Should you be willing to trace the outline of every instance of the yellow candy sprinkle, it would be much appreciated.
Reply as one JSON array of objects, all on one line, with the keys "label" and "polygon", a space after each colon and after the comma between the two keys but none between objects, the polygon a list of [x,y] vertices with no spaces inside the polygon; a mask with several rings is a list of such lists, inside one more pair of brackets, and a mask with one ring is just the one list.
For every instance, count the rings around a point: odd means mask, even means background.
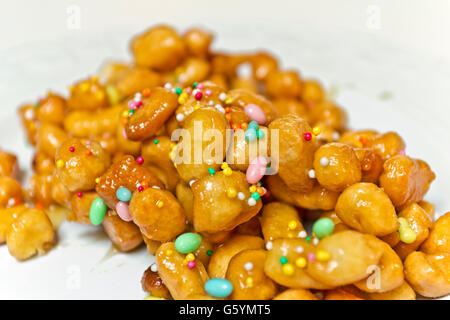
[{"label": "yellow candy sprinkle", "polygon": [[300,257],[298,258],[297,258],[295,262],[297,267],[302,268],[304,268],[306,265],[306,259],[304,257]]},{"label": "yellow candy sprinkle", "polygon": [[188,98],[188,94],[186,92],[182,92],[179,97],[184,98],[182,99],[187,99]]},{"label": "yellow candy sprinkle", "polygon": [[254,282],[252,277],[248,277],[247,279],[246,277],[246,283],[247,287],[253,287],[253,284]]},{"label": "yellow candy sprinkle", "polygon": [[172,142],[171,141],[170,146],[173,150],[176,146],[176,143]]},{"label": "yellow candy sprinkle", "polygon": [[160,200],[158,200],[156,204],[158,208],[162,208],[164,206],[164,202]]},{"label": "yellow candy sprinkle", "polygon": [[318,261],[325,262],[331,259],[331,255],[326,251],[322,250],[318,250],[316,253],[316,257]]},{"label": "yellow candy sprinkle", "polygon": [[227,97],[225,101],[226,104],[231,104],[233,101],[231,97]]},{"label": "yellow candy sprinkle", "polygon": [[190,253],[186,255],[186,260],[189,261],[194,261],[195,259],[195,258],[194,254]]},{"label": "yellow candy sprinkle", "polygon": [[56,161],[56,165],[58,168],[62,168],[64,165],[64,161],[61,159],[60,159]]},{"label": "yellow candy sprinkle", "polygon": [[97,91],[96,93],[96,97],[99,101],[100,100],[104,99],[105,95],[106,94],[102,91]]},{"label": "yellow candy sprinkle", "polygon": [[250,186],[249,189],[250,193],[252,193],[256,192],[256,186],[252,185],[254,186]]},{"label": "yellow candy sprinkle", "polygon": [[289,276],[294,274],[295,270],[294,271],[294,266],[292,264],[288,263],[287,263],[282,266],[282,270],[284,274]]},{"label": "yellow candy sprinkle", "polygon": [[294,234],[292,233],[288,233],[288,238],[293,238],[294,236]]},{"label": "yellow candy sprinkle", "polygon": [[178,99],[178,103],[181,104],[182,104],[186,103],[186,99],[184,99],[184,98],[180,96]]},{"label": "yellow candy sprinkle", "polygon": [[123,118],[127,118],[129,114],[129,112],[127,111],[123,111],[122,116]]},{"label": "yellow candy sprinkle", "polygon": [[227,163],[225,162],[223,162],[221,166],[221,169],[224,170],[224,169],[229,167]]},{"label": "yellow candy sprinkle", "polygon": [[117,104],[120,102],[121,98],[120,92],[118,90],[115,86],[111,85],[107,85],[106,88],[106,93],[111,104]]},{"label": "yellow candy sprinkle", "polygon": [[83,93],[84,92],[88,91],[90,87],[90,84],[87,82],[83,82],[82,84],[81,82],[80,89]]},{"label": "yellow candy sprinkle", "polygon": [[194,106],[194,110],[198,110],[201,106],[198,104]]},{"label": "yellow candy sprinkle", "polygon": [[316,126],[316,128],[315,126],[312,130],[313,135],[317,136],[320,135],[321,131],[321,128]]},{"label": "yellow candy sprinkle", "polygon": [[226,192],[228,197],[231,198],[235,198],[237,194],[237,193],[236,189],[232,187],[229,187]]},{"label": "yellow candy sprinkle", "polygon": [[232,169],[228,167],[224,169],[223,172],[225,176],[230,176],[232,173]]},{"label": "yellow candy sprinkle", "polygon": [[174,252],[170,249],[167,249],[165,252],[167,256],[171,256],[173,253]]},{"label": "yellow candy sprinkle", "polygon": [[96,183],[98,184],[100,182],[100,178],[98,176],[95,180]]},{"label": "yellow candy sprinkle", "polygon": [[186,266],[188,264],[188,260],[187,259],[183,259],[182,264],[182,265]]},{"label": "yellow candy sprinkle", "polygon": [[290,230],[294,230],[297,226],[297,222],[293,220],[288,223],[288,227]]}]

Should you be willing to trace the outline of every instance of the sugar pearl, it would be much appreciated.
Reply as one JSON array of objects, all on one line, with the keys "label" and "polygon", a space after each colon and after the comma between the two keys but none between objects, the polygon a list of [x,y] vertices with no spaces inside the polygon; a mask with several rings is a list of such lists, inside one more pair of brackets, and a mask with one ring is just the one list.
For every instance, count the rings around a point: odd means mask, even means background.
[{"label": "sugar pearl", "polygon": [[238,199],[240,200],[244,200],[245,198],[245,194],[243,192],[239,192],[238,195]]},{"label": "sugar pearl", "polygon": [[157,264],[155,263],[153,263],[150,268],[152,272],[157,272],[158,270]]},{"label": "sugar pearl", "polygon": [[329,159],[326,157],[322,157],[320,160],[321,167],[322,166],[327,166],[329,163]]},{"label": "sugar pearl", "polygon": [[248,262],[244,264],[244,269],[248,271],[252,270],[253,268],[253,264],[252,262]]},{"label": "sugar pearl", "polygon": [[184,120],[185,116],[183,113],[180,113],[176,115],[177,122],[178,121],[180,122]]},{"label": "sugar pearl", "polygon": [[266,244],[266,249],[268,250],[272,250],[273,249],[273,245],[272,241],[268,241]]}]

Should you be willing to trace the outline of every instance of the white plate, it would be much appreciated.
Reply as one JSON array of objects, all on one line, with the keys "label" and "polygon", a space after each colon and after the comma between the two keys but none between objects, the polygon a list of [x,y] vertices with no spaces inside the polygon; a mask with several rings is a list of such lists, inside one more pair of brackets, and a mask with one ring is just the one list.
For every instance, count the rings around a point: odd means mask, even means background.
[{"label": "white plate", "polygon": [[[443,63],[408,51],[370,35],[341,30],[323,32],[307,26],[299,26],[297,31],[273,26],[255,25],[244,32],[228,23],[208,26],[219,35],[215,48],[232,48],[236,50],[249,50],[255,48],[268,48],[280,57],[285,67],[298,68],[304,76],[317,78],[324,82],[327,88],[336,93],[336,101],[349,112],[351,127],[356,128],[375,128],[381,131],[396,130],[407,142],[407,153],[412,156],[425,159],[436,173],[437,177],[426,198],[435,204],[439,215],[450,209],[449,148],[450,136],[447,128],[450,124],[450,66]],[[145,296],[140,287],[140,278],[143,272],[153,261],[143,248],[129,254],[111,254],[109,241],[98,228],[72,224],[65,222],[58,232],[60,244],[46,255],[20,263],[8,254],[6,246],[0,247],[0,299],[18,298],[91,299],[140,299]],[[56,92],[66,92],[66,86],[75,80],[95,72],[106,58],[127,58],[128,39],[136,30],[122,29],[82,38],[73,36],[46,43],[37,43],[12,49],[0,55],[0,94],[2,98],[0,110],[0,146],[19,155],[21,167],[28,171],[32,153],[31,148],[25,146],[24,139],[16,113],[16,108],[21,102],[33,100],[50,88]]]}]

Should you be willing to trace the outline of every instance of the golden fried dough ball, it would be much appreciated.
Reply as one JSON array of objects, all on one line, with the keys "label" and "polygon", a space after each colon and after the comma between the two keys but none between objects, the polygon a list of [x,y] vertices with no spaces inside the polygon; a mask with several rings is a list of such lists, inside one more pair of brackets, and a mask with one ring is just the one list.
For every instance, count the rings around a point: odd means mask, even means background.
[{"label": "golden fried dough ball", "polygon": [[252,66],[253,76],[256,80],[260,81],[264,81],[270,73],[278,69],[278,61],[274,56],[269,53],[265,52],[260,52],[253,54],[250,58],[250,62]]},{"label": "golden fried dough ball", "polygon": [[380,155],[384,159],[382,160],[386,160],[394,156],[404,153],[406,146],[403,140],[397,133],[393,132],[389,132],[377,135],[368,140],[367,147],[375,149]]},{"label": "golden fried dough ball", "polygon": [[183,35],[183,39],[185,43],[187,51],[191,55],[195,56],[204,57],[209,54],[209,50],[211,43],[213,39],[213,35],[207,31],[197,28],[191,28]]},{"label": "golden fried dough ball", "polygon": [[[310,179],[309,172],[313,167],[314,153],[316,149],[316,144],[313,140],[309,139],[311,134],[311,128],[307,122],[301,118],[295,115],[286,115],[275,120],[269,125],[270,147],[270,153],[271,157],[278,157],[279,164],[278,167],[278,174],[287,186],[291,189],[298,192],[308,192],[314,187],[314,179]],[[278,150],[273,146],[277,136],[278,134]]]},{"label": "golden fried dough ball", "polygon": [[151,68],[160,71],[167,71],[172,69],[177,66],[185,54],[185,45],[183,41],[176,31],[170,27],[165,25],[159,25],[148,30],[132,39],[131,46],[131,50],[135,59],[135,63],[139,66]]},{"label": "golden fried dough ball", "polygon": [[142,233],[151,240],[164,241],[168,241],[174,238],[185,230],[186,226],[186,218],[183,209],[175,197],[168,191],[153,188],[149,187],[141,192],[135,191],[129,205],[130,214],[133,220],[139,227]]},{"label": "golden fried dough ball", "polygon": [[127,72],[133,68],[128,63],[117,61],[105,61],[100,68],[98,74],[99,82],[108,86],[108,85],[117,83],[122,76]]},{"label": "golden fried dough ball", "polygon": [[404,282],[403,265],[401,260],[394,250],[385,242],[373,236],[369,238],[370,244],[372,246],[378,251],[382,252],[381,258],[375,268],[372,268],[372,274],[366,279],[361,280],[355,283],[355,286],[361,290],[367,292],[387,292],[393,290],[398,287]]},{"label": "golden fried dough ball", "polygon": [[27,142],[34,146],[36,145],[37,135],[37,130],[38,128],[36,124],[37,122],[35,108],[33,105],[29,105],[28,104],[21,106],[18,111],[19,115],[21,119],[22,125],[26,134]]},{"label": "golden fried dough ball", "polygon": [[384,170],[380,178],[380,187],[382,187],[391,199],[396,208],[403,208],[414,202],[421,201],[427,192],[430,186],[431,182],[435,179],[435,175],[427,163],[421,160],[417,160],[406,156],[398,155],[400,156],[395,156],[385,161],[383,166]]},{"label": "golden fried dough ball", "polygon": [[[230,107],[238,107],[243,110],[247,104],[254,104],[261,108],[261,110],[265,113],[266,117],[266,121],[263,125],[267,125],[275,119],[276,119],[278,115],[276,110],[272,103],[268,99],[261,95],[242,89],[233,89],[228,92],[228,96],[229,96],[231,100]],[[250,118],[246,117],[246,122],[250,122]]]},{"label": "golden fried dough ball", "polygon": [[433,225],[430,231],[428,238],[422,244],[420,250],[427,254],[433,254],[446,253],[450,254],[450,212],[448,212],[436,220]]},{"label": "golden fried dough ball", "polygon": [[137,162],[143,158],[134,159],[132,156],[126,156],[121,157],[117,162],[113,163],[101,177],[96,187],[96,191],[105,202],[109,208],[114,209],[118,201],[116,196],[116,192],[119,187],[124,187],[133,192],[137,190],[141,186],[155,187],[164,188],[163,183],[146,167]]},{"label": "golden fried dough ball", "polygon": [[416,295],[414,291],[409,284],[405,281],[404,280],[403,284],[393,290],[381,293],[375,293],[377,292],[369,293],[367,295],[369,300],[414,300],[416,299]]},{"label": "golden fried dough ball", "polygon": [[164,88],[153,88],[150,95],[151,96],[142,98],[142,105],[136,109],[134,113],[129,118],[125,128],[127,136],[130,140],[141,141],[156,135],[178,106],[178,99],[176,93]]},{"label": "golden fried dough ball", "polygon": [[320,300],[315,295],[308,290],[304,289],[288,289],[274,297],[273,300]]},{"label": "golden fried dough ball", "polygon": [[335,289],[325,291],[324,298],[324,300],[366,300],[358,294],[356,294],[351,290],[347,290],[348,285],[344,287],[340,287]]},{"label": "golden fried dough ball", "polygon": [[151,255],[155,255],[157,250],[161,245],[161,242],[159,241],[152,240],[146,237],[145,235],[141,234],[144,241],[146,245],[147,250]]},{"label": "golden fried dough ball", "polygon": [[211,168],[216,172],[219,168],[226,154],[226,130],[230,127],[224,115],[216,109],[212,107],[205,107],[196,110],[186,118],[183,127],[185,130],[175,150],[175,160],[177,170],[181,178],[186,182],[200,178],[208,174]]},{"label": "golden fried dough ball", "polygon": [[265,80],[265,86],[267,94],[272,97],[277,97],[295,98],[299,97],[302,91],[303,86],[302,81],[297,71],[275,71],[275,70],[268,74]]},{"label": "golden fried dough ball", "polygon": [[6,152],[6,151],[0,149],[0,176],[9,176],[13,177],[17,176],[19,170],[17,158],[14,154]]},{"label": "golden fried dough ball", "polygon": [[194,200],[192,191],[188,184],[182,181],[180,181],[176,186],[175,193],[177,198],[179,202],[183,208],[186,216],[186,218],[189,222],[191,225],[193,222],[193,202]]},{"label": "golden fried dough ball", "polygon": [[70,209],[67,215],[67,220],[71,222],[76,222],[82,224],[91,224],[90,217],[89,212],[90,214],[90,208],[92,203],[99,195],[95,192],[79,192],[72,195],[70,203]]},{"label": "golden fried dough ball", "polygon": [[168,136],[157,136],[152,139],[145,141],[142,145],[141,156],[147,160],[143,163],[146,165],[153,165],[163,170],[167,178],[167,188],[170,190],[174,190],[179,180],[179,176],[177,171],[170,157],[170,153],[175,145]]},{"label": "golden fried dough ball", "polygon": [[369,182],[377,184],[380,176],[383,170],[383,161],[380,155],[376,153],[373,149],[361,148],[355,148],[354,151],[360,162],[361,168],[361,182]]},{"label": "golden fried dough ball", "polygon": [[51,198],[58,204],[65,207],[70,208],[71,204],[71,197],[72,197],[74,193],[69,190],[61,181],[61,180],[55,171],[52,175],[51,180]]},{"label": "golden fried dough ball", "polygon": [[320,185],[330,190],[338,192],[342,191],[347,187],[361,181],[361,166],[357,156],[353,149],[347,145],[339,143],[329,143],[322,146],[315,152],[314,159],[314,165],[315,175]]},{"label": "golden fried dough ball", "polygon": [[174,300],[186,299],[190,296],[195,295],[207,295],[204,286],[205,282],[209,279],[206,271],[202,263],[196,260],[196,264],[194,268],[190,269],[182,262],[185,260],[185,256],[177,251],[173,242],[168,242],[161,245],[156,254],[156,261],[159,275],[169,291]]},{"label": "golden fried dough ball", "polygon": [[418,204],[414,203],[404,209],[398,214],[399,218],[403,218],[407,221],[409,226],[415,234],[415,240],[411,243],[407,243],[400,241],[394,246],[394,249],[400,257],[401,259],[405,259],[409,254],[419,248],[419,247],[425,240],[429,235],[429,231],[432,226],[432,221],[426,212]]},{"label": "golden fried dough ball", "polygon": [[178,81],[182,84],[186,85],[190,85],[196,82],[202,81],[206,79],[210,72],[210,65],[207,60],[202,58],[190,57],[185,60],[177,69]]},{"label": "golden fried dough ball", "polygon": [[311,242],[304,239],[294,238],[292,239],[277,239],[272,242],[272,248],[268,251],[264,268],[267,275],[269,277],[279,284],[289,288],[314,289],[326,289],[331,287],[311,277],[307,272],[308,258],[311,254],[314,254],[316,248]]},{"label": "golden fried dough ball", "polygon": [[261,249],[257,250],[244,250],[237,254],[230,260],[227,272],[225,277],[233,284],[233,291],[229,297],[231,300],[265,300],[273,298],[277,292],[277,286],[264,272],[264,265],[266,257],[266,251]]},{"label": "golden fried dough ball", "polygon": [[0,244],[2,244],[6,242],[7,233],[11,226],[13,222],[19,215],[23,211],[28,209],[26,206],[22,205],[12,207],[8,208],[0,208]]},{"label": "golden fried dough ball", "polygon": [[262,231],[265,241],[272,241],[281,238],[291,238],[296,237],[299,232],[305,230],[299,217],[297,210],[293,207],[287,204],[280,202],[271,202],[263,207],[262,215],[260,219],[261,223]]},{"label": "golden fried dough ball", "polygon": [[152,272],[152,265],[146,269],[141,279],[141,284],[144,291],[148,293],[152,296],[167,299],[171,299],[171,296],[167,288],[164,284],[161,278],[157,272]]},{"label": "golden fried dough ball", "polygon": [[102,175],[106,171],[110,164],[110,157],[96,141],[82,141],[75,138],[71,138],[64,141],[57,150],[55,159],[57,168],[56,172],[62,183],[66,186],[69,191],[79,191],[90,190],[94,188],[96,184],[96,178]]},{"label": "golden fried dough ball", "polygon": [[18,217],[13,221],[11,226],[8,230],[6,240],[10,254],[20,261],[28,259],[38,253],[40,255],[46,253],[54,245],[55,235],[52,223],[44,211],[36,209],[27,208],[18,214]]},{"label": "golden fried dough ball", "polygon": [[203,237],[204,237],[210,242],[215,245],[221,245],[223,244],[231,238],[234,234],[234,230],[229,230],[231,231],[222,231],[214,233],[203,232],[201,233]]},{"label": "golden fried dough ball", "polygon": [[248,62],[249,56],[240,54],[231,54],[218,52],[214,52],[211,57],[212,73],[222,74],[229,78],[236,76],[236,71],[239,66],[244,63]]},{"label": "golden fried dough ball", "polygon": [[36,110],[36,118],[42,123],[48,122],[55,124],[62,124],[65,116],[66,108],[66,103],[65,99],[61,96],[49,92],[46,98],[40,101],[38,106]]},{"label": "golden fried dough ball", "polygon": [[316,259],[314,262],[308,263],[307,271],[310,276],[326,285],[333,286],[339,286],[353,283],[365,278],[369,275],[367,270],[371,266],[378,264],[383,252],[373,246],[371,241],[372,236],[349,230],[333,234],[321,240],[315,249],[324,251],[330,255],[330,259],[326,261],[320,261]]},{"label": "golden fried dough ball", "polygon": [[378,236],[384,236],[390,234],[398,229],[398,222],[395,209],[386,193],[376,185],[371,183],[357,183],[345,189],[338,199],[335,210],[339,218],[346,224],[352,228],[364,233],[368,233]]},{"label": "golden fried dough ball", "polygon": [[230,87],[232,89],[239,89],[248,91],[257,94],[259,91],[258,83],[255,79],[251,78],[243,78],[237,77],[239,78],[234,78],[231,80]]},{"label": "golden fried dough ball", "polygon": [[324,126],[329,127],[339,132],[344,131],[347,127],[348,118],[346,112],[341,108],[337,106],[332,102],[327,100],[325,100],[318,103],[310,109],[310,120],[312,124],[317,125],[320,123]]},{"label": "golden fried dough ball", "polygon": [[307,107],[300,101],[296,99],[288,98],[279,98],[272,101],[272,102],[279,116],[289,115],[290,114],[294,114],[308,121],[309,119],[309,111]]},{"label": "golden fried dough ball", "polygon": [[444,254],[428,255],[419,251],[415,251],[408,256],[404,262],[405,277],[408,282],[416,292],[425,297],[434,298],[444,296],[450,294],[450,254]]},{"label": "golden fried dough ball", "polygon": [[312,209],[330,210],[334,209],[339,195],[339,193],[326,189],[316,183],[310,191],[303,193],[299,193],[287,187],[279,175],[270,175],[265,179],[268,189],[274,197],[279,200],[293,205],[299,207],[314,210]]},{"label": "golden fried dough ball", "polygon": [[244,223],[243,223],[236,228],[235,231],[237,234],[248,235],[256,236],[260,236],[262,235],[261,224],[258,216],[256,216]]},{"label": "golden fried dough ball", "polygon": [[324,99],[325,94],[323,89],[319,82],[312,80],[303,81],[301,96],[302,101],[303,101],[308,105],[313,106]]},{"label": "golden fried dough ball", "polygon": [[213,233],[215,232],[231,230],[240,224],[249,220],[258,213],[262,206],[262,201],[254,199],[249,190],[249,186],[244,173],[237,171],[232,171],[231,175],[226,175],[221,171],[212,175],[203,177],[197,181],[191,186],[194,198],[193,210],[194,222],[194,227],[196,231]]},{"label": "golden fried dough ball", "polygon": [[127,222],[123,220],[119,217],[115,211],[109,211],[105,216],[102,225],[106,233],[116,248],[123,252],[131,251],[140,245],[143,241],[141,233],[138,226],[132,222]]},{"label": "golden fried dough ball", "polygon": [[67,101],[67,108],[75,110],[85,110],[92,111],[107,107],[109,103],[107,94],[105,88],[99,83],[97,78],[93,77],[88,79],[81,80],[70,87],[70,95]]},{"label": "golden fried dough ball", "polygon": [[58,126],[52,124],[46,123],[42,123],[39,127],[37,131],[36,140],[37,145],[36,150],[37,150],[52,158],[55,157],[56,150],[60,147],[63,142],[68,139],[68,135],[63,129]]},{"label": "golden fried dough ball", "polygon": [[34,174],[29,180],[28,184],[29,184],[27,191],[27,195],[29,199],[30,199],[35,203],[44,206],[42,207],[47,207],[53,203],[52,192],[52,175],[42,175]]},{"label": "golden fried dough ball", "polygon": [[359,131],[348,131],[343,133],[339,138],[338,142],[347,144],[355,148],[367,148],[368,144],[371,139],[379,134],[377,131],[373,130],[361,130]]},{"label": "golden fried dough ball", "polygon": [[234,235],[221,245],[216,248],[211,256],[208,267],[208,273],[211,278],[225,278],[229,263],[234,256],[241,252],[245,250],[249,250],[253,249],[255,250],[264,248],[264,242],[262,238],[254,236],[242,235]]},{"label": "golden fried dough ball", "polygon": [[435,208],[434,204],[431,203],[427,201],[423,200],[419,201],[416,203],[423,208],[427,213],[432,221],[433,219],[434,221],[435,213]]},{"label": "golden fried dough ball", "polygon": [[46,154],[42,152],[36,152],[34,156],[32,162],[32,167],[35,173],[39,174],[48,175],[52,174],[56,168],[54,158],[55,157],[51,157]]},{"label": "golden fried dough ball", "polygon": [[143,90],[148,88],[152,88],[162,84],[162,80],[160,74],[151,70],[147,68],[133,67],[126,71],[115,81],[115,85],[117,89],[120,94],[120,97],[125,98]]},{"label": "golden fried dough ball", "polygon": [[23,200],[23,195],[21,186],[16,180],[11,177],[7,176],[0,176],[0,208],[10,207],[16,205],[20,204]]},{"label": "golden fried dough ball", "polygon": [[64,129],[72,136],[80,138],[86,138],[103,136],[108,134],[113,135],[116,133],[119,117],[124,109],[120,104],[97,112],[93,112],[81,110],[72,111],[64,118]]}]

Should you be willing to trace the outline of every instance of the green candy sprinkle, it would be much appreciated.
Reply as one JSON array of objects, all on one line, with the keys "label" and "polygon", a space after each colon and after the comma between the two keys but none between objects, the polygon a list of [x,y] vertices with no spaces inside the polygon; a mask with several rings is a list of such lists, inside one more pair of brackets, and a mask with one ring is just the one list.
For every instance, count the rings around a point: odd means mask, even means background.
[{"label": "green candy sprinkle", "polygon": [[198,84],[198,82],[194,82],[193,86],[194,90],[197,86]]},{"label": "green candy sprinkle", "polygon": [[90,220],[92,224],[97,226],[101,224],[108,209],[104,201],[100,198],[96,198],[92,203],[90,209]]},{"label": "green candy sprinkle", "polygon": [[321,218],[316,221],[313,226],[313,231],[316,236],[320,239],[327,236],[332,234],[335,226],[333,221],[329,218]]},{"label": "green candy sprinkle", "polygon": [[258,192],[253,192],[255,193],[252,193],[251,197],[257,201],[260,199],[260,196]]},{"label": "green candy sprinkle", "polygon": [[282,265],[284,265],[288,263],[288,261],[287,257],[283,256],[279,258],[279,260]]},{"label": "green candy sprinkle", "polygon": [[262,139],[264,136],[264,131],[263,131],[260,129],[258,129],[257,132],[257,137],[258,139]]},{"label": "green candy sprinkle", "polygon": [[307,236],[306,239],[307,242],[310,242],[311,241],[311,237]]},{"label": "green candy sprinkle", "polygon": [[208,256],[211,256],[213,252],[212,250],[207,250],[206,253]]},{"label": "green candy sprinkle", "polygon": [[175,241],[175,247],[177,251],[183,254],[187,254],[197,250],[201,243],[202,239],[202,238],[199,234],[195,233],[185,233],[179,236],[178,236],[176,240]]},{"label": "green candy sprinkle", "polygon": [[156,139],[152,142],[154,142],[154,144],[158,144],[160,142]]},{"label": "green candy sprinkle", "polygon": [[212,176],[216,173],[214,169],[212,168],[208,168],[208,171],[211,176]]},{"label": "green candy sprinkle", "polygon": [[175,91],[176,94],[180,95],[182,93],[182,89],[180,88],[176,88]]}]

